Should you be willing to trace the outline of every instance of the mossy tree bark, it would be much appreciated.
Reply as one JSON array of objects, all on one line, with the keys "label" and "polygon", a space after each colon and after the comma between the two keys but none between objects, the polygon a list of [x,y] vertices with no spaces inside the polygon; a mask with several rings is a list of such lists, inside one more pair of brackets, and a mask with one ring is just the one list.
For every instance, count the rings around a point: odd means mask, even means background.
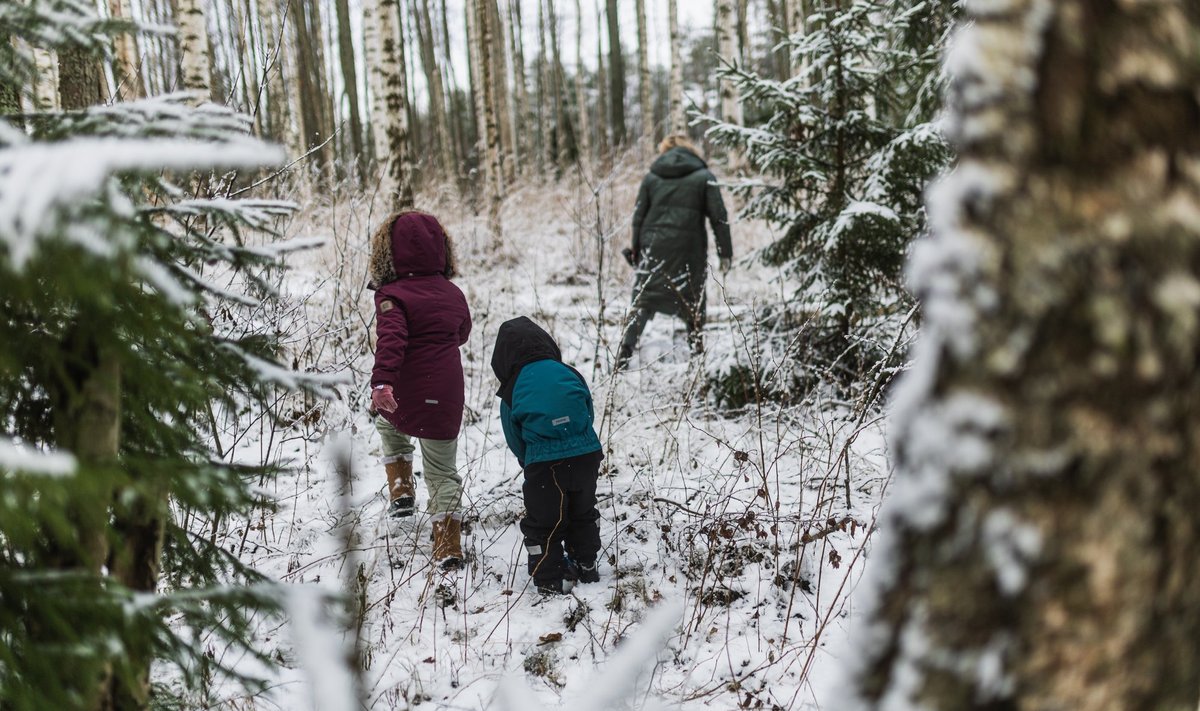
[{"label": "mossy tree bark", "polygon": [[913,258],[914,281],[924,305],[925,325],[914,368],[899,388],[894,434],[899,469],[881,520],[881,539],[872,553],[867,625],[857,633],[862,657],[853,675],[859,708],[1195,711],[1200,682],[1200,408],[1200,74],[1200,6],[1188,1],[1014,0],[973,5],[952,53],[951,131],[961,162],[930,200],[934,236]]}]

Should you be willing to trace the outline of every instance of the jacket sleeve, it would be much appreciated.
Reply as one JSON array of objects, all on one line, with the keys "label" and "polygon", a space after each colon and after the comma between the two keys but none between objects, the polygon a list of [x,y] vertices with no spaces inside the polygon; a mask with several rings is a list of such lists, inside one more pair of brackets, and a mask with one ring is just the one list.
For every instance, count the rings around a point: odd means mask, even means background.
[{"label": "jacket sleeve", "polygon": [[407,321],[403,308],[393,300],[376,293],[376,319],[377,339],[374,364],[371,381],[372,386],[385,384],[396,387],[399,370],[404,361],[408,342],[408,330]]},{"label": "jacket sleeve", "polygon": [[472,330],[472,320],[468,309],[464,321],[460,324],[458,336],[460,346],[466,343]]},{"label": "jacket sleeve", "polygon": [[650,207],[650,176],[647,176],[642,182],[639,190],[632,220],[632,241],[631,245],[635,256],[635,262],[640,260],[641,252],[641,232],[642,226]]},{"label": "jacket sleeve", "polygon": [[525,444],[522,437],[520,427],[513,416],[510,406],[501,400],[500,416],[503,432],[508,446],[517,458],[520,465],[524,469]]},{"label": "jacket sleeve", "polygon": [[706,213],[714,234],[718,256],[722,258],[732,258],[732,251],[731,234],[727,212],[718,186],[715,177],[709,174],[709,181],[706,186],[705,201]]}]

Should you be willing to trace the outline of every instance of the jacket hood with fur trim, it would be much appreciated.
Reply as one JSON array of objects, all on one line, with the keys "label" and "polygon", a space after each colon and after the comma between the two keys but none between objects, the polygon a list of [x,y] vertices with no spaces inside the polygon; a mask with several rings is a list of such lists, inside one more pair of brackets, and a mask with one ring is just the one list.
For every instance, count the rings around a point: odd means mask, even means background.
[{"label": "jacket hood with fur trim", "polygon": [[456,277],[457,271],[452,241],[436,217],[428,213],[417,211],[407,211],[390,216],[372,236],[369,270],[369,280],[372,287],[376,288],[401,278],[439,274],[448,278]]}]

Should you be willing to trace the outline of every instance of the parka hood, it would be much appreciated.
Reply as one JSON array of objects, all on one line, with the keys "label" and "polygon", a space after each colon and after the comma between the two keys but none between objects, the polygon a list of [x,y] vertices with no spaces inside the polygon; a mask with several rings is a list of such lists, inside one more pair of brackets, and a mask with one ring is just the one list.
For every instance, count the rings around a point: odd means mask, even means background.
[{"label": "parka hood", "polygon": [[451,240],[436,217],[427,213],[417,211],[401,212],[391,218],[372,235],[369,282],[376,288],[399,278],[440,274],[450,278],[456,275],[456,265]]},{"label": "parka hood", "polygon": [[532,362],[549,359],[562,362],[561,352],[551,335],[527,317],[521,316],[505,322],[500,326],[491,360],[491,366],[500,383],[497,395],[506,402],[511,402],[513,388],[522,367]]},{"label": "parka hood", "polygon": [[705,161],[688,149],[680,147],[674,147],[661,154],[653,163],[650,169],[652,173],[664,178],[672,179],[688,175],[698,170],[707,168]]}]

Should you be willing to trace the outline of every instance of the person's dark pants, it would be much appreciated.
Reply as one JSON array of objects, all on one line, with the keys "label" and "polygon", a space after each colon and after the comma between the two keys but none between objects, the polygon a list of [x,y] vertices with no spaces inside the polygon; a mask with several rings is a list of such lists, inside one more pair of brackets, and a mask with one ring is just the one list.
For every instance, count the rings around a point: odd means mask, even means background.
[{"label": "person's dark pants", "polygon": [[550,584],[562,580],[564,573],[564,554],[585,568],[594,566],[600,549],[599,514],[596,508],[596,488],[602,454],[598,451],[562,460],[529,464],[524,471],[525,480],[522,488],[526,514],[520,525],[527,551],[529,572],[536,584]]},{"label": "person's dark pants", "polygon": [[[631,357],[644,330],[655,312],[646,308],[638,308],[633,311],[622,337],[620,353],[620,358],[625,359]],[[703,351],[704,307],[702,303],[684,308],[682,318],[686,326],[688,343],[693,353],[699,353]]]}]

